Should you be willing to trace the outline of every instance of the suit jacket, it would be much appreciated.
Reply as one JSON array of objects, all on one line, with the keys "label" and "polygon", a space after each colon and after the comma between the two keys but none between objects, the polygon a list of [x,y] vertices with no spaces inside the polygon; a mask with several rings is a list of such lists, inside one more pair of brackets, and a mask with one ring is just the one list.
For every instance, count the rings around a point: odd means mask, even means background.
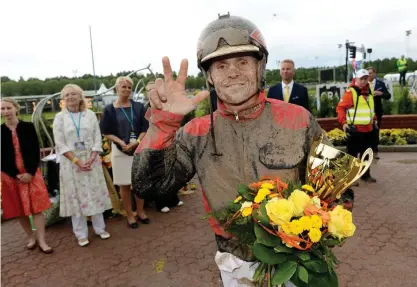
[{"label": "suit jacket", "polygon": [[385,83],[382,81],[378,79],[376,79],[376,81],[374,91],[378,91],[376,90],[383,92],[383,95],[379,96],[374,96],[374,107],[375,113],[378,118],[381,118],[383,114],[383,112],[382,99],[389,100],[391,97],[391,95],[386,87]]},{"label": "suit jacket", "polygon": [[[307,110],[310,111],[309,106],[309,102],[308,91],[306,87],[302,85],[298,84],[294,82],[292,90],[290,96],[289,103],[295,104],[303,107]],[[275,85],[274,85],[269,88],[268,95],[267,97],[283,101],[282,84],[283,83],[279,83]]]},{"label": "suit jacket", "polygon": [[[16,130],[20,146],[20,148],[26,172],[34,176],[40,164],[40,148],[37,135],[33,124],[30,122],[19,121]],[[15,157],[15,151],[14,149],[11,130],[3,123],[1,126],[1,171],[14,178],[19,174],[16,164]]]}]

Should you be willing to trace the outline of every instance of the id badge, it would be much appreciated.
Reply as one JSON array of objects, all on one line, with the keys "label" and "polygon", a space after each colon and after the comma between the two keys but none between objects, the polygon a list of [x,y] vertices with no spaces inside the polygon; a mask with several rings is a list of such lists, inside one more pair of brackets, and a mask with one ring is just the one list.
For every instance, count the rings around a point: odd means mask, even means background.
[{"label": "id badge", "polygon": [[75,152],[76,156],[80,158],[81,160],[86,161],[87,159],[87,150],[84,141],[79,141],[74,143]]},{"label": "id badge", "polygon": [[135,135],[133,131],[132,133],[131,131],[130,136],[129,142],[131,143],[135,143],[137,140],[136,136]]},{"label": "id badge", "polygon": [[84,141],[79,141],[74,143],[75,150],[79,152],[81,151],[85,151],[86,149]]}]

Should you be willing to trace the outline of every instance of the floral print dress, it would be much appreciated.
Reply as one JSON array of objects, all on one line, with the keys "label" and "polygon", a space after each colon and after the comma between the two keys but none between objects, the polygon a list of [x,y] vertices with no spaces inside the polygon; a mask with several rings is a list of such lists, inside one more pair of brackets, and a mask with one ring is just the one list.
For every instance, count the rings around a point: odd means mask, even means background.
[{"label": "floral print dress", "polygon": [[70,112],[66,109],[56,115],[53,125],[54,141],[55,139],[57,158],[60,163],[60,217],[79,216],[89,216],[101,213],[112,208],[110,197],[107,187],[103,172],[100,156],[97,156],[91,171],[81,171],[79,168],[63,155],[68,151],[75,152],[75,144],[78,140],[77,130],[75,124],[80,123],[80,140],[84,142],[89,155],[93,151],[100,153],[102,150],[102,141],[101,134],[97,118],[94,112],[88,109],[79,113],[73,113],[71,118]]}]

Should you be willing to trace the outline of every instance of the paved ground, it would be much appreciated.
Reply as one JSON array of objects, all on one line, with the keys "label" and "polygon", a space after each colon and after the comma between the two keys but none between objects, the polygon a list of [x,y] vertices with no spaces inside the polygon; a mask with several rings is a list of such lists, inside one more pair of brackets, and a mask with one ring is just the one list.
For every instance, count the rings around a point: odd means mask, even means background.
[{"label": "paved ground", "polygon": [[[29,251],[25,250],[26,240],[17,221],[7,221],[2,224],[1,244],[2,258],[2,286],[142,286],[220,286],[217,269],[213,257],[216,250],[212,234],[204,217],[200,194],[198,193],[182,196],[186,205],[167,214],[147,212],[154,222],[149,226],[141,225],[138,230],[128,229],[123,218],[115,218],[107,220],[108,230],[113,237],[106,241],[102,241],[91,233],[91,244],[85,248],[78,247],[72,234],[70,220],[53,226],[47,229],[48,240],[55,250],[53,255],[42,255],[39,250]],[[350,239],[342,248],[337,248],[336,253],[343,262],[337,269],[341,287],[362,286],[384,287],[389,286],[417,286],[417,216],[415,215],[417,203],[417,153],[384,153],[381,160],[372,166],[372,174],[378,178],[378,183],[372,185],[363,183],[356,189],[356,202],[354,214],[354,220],[358,228],[354,238]]]}]

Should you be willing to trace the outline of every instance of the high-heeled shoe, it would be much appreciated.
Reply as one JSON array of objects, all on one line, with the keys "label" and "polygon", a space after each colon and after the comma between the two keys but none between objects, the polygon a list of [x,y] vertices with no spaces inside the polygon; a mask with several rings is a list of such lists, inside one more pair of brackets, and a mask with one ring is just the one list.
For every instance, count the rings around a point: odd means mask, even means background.
[{"label": "high-heeled shoe", "polygon": [[28,244],[27,247],[28,250],[34,250],[36,248],[37,244],[37,240],[35,240],[33,244]]},{"label": "high-heeled shoe", "polygon": [[138,216],[137,215],[137,220],[141,221],[143,224],[150,224],[151,222],[151,220],[147,217],[143,219]]},{"label": "high-heeled shoe", "polygon": [[49,249],[45,250],[40,246],[39,247],[40,251],[44,253],[45,254],[50,254],[54,252],[53,248],[51,246]]},{"label": "high-heeled shoe", "polygon": [[128,219],[127,221],[127,226],[130,228],[135,229],[139,228],[139,224],[137,222],[131,223],[129,223]]}]

